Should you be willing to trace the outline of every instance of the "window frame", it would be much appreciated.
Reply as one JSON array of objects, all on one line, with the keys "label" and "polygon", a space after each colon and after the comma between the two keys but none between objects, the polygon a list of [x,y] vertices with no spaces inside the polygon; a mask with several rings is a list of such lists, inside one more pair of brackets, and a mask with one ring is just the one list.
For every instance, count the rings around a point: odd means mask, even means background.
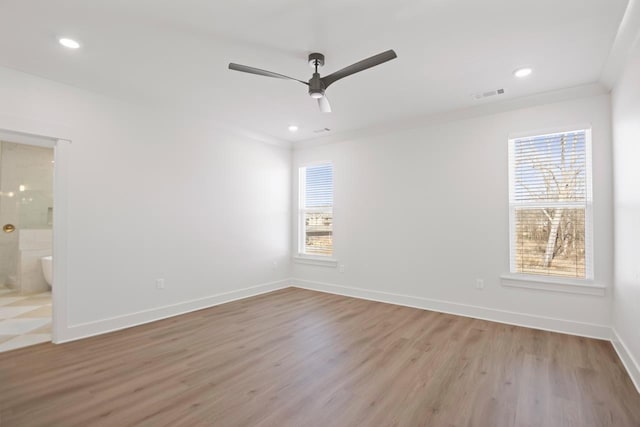
[{"label": "window frame", "polygon": [[[599,295],[603,286],[593,284],[594,277],[594,254],[593,235],[594,221],[593,217],[592,148],[592,130],[590,126],[577,126],[538,132],[531,132],[524,134],[510,135],[508,139],[509,230],[509,274],[502,275],[503,283],[508,286],[531,287],[524,282],[535,282],[547,290],[557,290],[565,292],[573,292],[564,286],[597,288],[594,294]],[[585,132],[585,203],[570,202],[515,202],[515,141],[526,138],[546,137],[570,132]],[[517,271],[515,252],[517,248],[516,219],[516,212],[519,207],[535,208],[552,206],[585,209],[585,277],[583,278],[544,274],[528,273],[522,273]],[[577,293],[585,293],[581,291]]]},{"label": "window frame", "polygon": [[[333,162],[329,161],[320,161],[301,165],[298,168],[298,196],[297,229],[297,255],[293,257],[296,262],[308,264],[332,266],[337,266],[337,260],[334,259],[335,251],[334,239],[335,235],[333,214],[334,210],[333,193],[332,196],[332,203],[330,207],[323,207],[309,208],[305,207],[306,195],[306,172],[307,168],[321,166],[330,165],[332,169],[332,182],[335,182],[335,170]],[[331,232],[332,242],[332,255],[312,254],[306,253],[306,236],[305,217],[307,213],[329,213],[332,217],[332,228]]]}]

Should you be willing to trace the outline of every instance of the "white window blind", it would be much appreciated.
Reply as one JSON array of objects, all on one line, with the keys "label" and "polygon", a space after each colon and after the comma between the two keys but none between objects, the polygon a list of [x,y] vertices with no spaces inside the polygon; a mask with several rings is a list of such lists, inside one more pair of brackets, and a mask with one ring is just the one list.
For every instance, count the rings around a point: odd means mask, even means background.
[{"label": "white window blind", "polygon": [[331,256],[333,251],[333,164],[320,164],[299,168],[299,252],[304,255],[321,256]]},{"label": "white window blind", "polygon": [[510,230],[511,250],[510,261],[512,273],[531,274],[588,279],[593,278],[592,259],[592,208],[590,146],[591,130],[578,130],[509,140],[510,220]]}]

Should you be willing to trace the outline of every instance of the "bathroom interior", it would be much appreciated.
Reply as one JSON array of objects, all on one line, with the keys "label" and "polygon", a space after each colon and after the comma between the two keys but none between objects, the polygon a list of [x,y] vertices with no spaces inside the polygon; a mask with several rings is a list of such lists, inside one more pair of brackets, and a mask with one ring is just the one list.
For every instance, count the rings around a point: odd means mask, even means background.
[{"label": "bathroom interior", "polygon": [[0,228],[0,312],[0,352],[44,342],[51,341],[52,305],[51,289],[52,273],[53,176],[54,166],[53,148],[41,147],[0,140]]}]

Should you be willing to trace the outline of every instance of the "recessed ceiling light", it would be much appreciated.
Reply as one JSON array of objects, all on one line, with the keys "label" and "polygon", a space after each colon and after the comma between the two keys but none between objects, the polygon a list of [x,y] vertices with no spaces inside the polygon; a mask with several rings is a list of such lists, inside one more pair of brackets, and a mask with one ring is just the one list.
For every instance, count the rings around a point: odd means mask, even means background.
[{"label": "recessed ceiling light", "polygon": [[295,132],[299,129],[297,125],[290,125],[289,124],[288,129],[290,132]]},{"label": "recessed ceiling light", "polygon": [[528,67],[523,67],[515,70],[513,74],[517,77],[519,78],[523,78],[529,76],[532,72],[533,71],[532,68]]},{"label": "recessed ceiling light", "polygon": [[76,41],[72,39],[66,38],[61,38],[60,37],[59,42],[62,46],[72,49],[78,49],[81,45]]}]

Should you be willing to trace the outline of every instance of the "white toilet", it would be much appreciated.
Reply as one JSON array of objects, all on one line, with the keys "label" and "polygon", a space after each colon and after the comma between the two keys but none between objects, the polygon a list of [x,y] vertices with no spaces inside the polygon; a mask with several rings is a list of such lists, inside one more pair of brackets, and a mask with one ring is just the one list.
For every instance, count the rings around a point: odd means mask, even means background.
[{"label": "white toilet", "polygon": [[52,256],[41,257],[41,262],[43,274],[46,281],[49,286],[52,286]]}]

